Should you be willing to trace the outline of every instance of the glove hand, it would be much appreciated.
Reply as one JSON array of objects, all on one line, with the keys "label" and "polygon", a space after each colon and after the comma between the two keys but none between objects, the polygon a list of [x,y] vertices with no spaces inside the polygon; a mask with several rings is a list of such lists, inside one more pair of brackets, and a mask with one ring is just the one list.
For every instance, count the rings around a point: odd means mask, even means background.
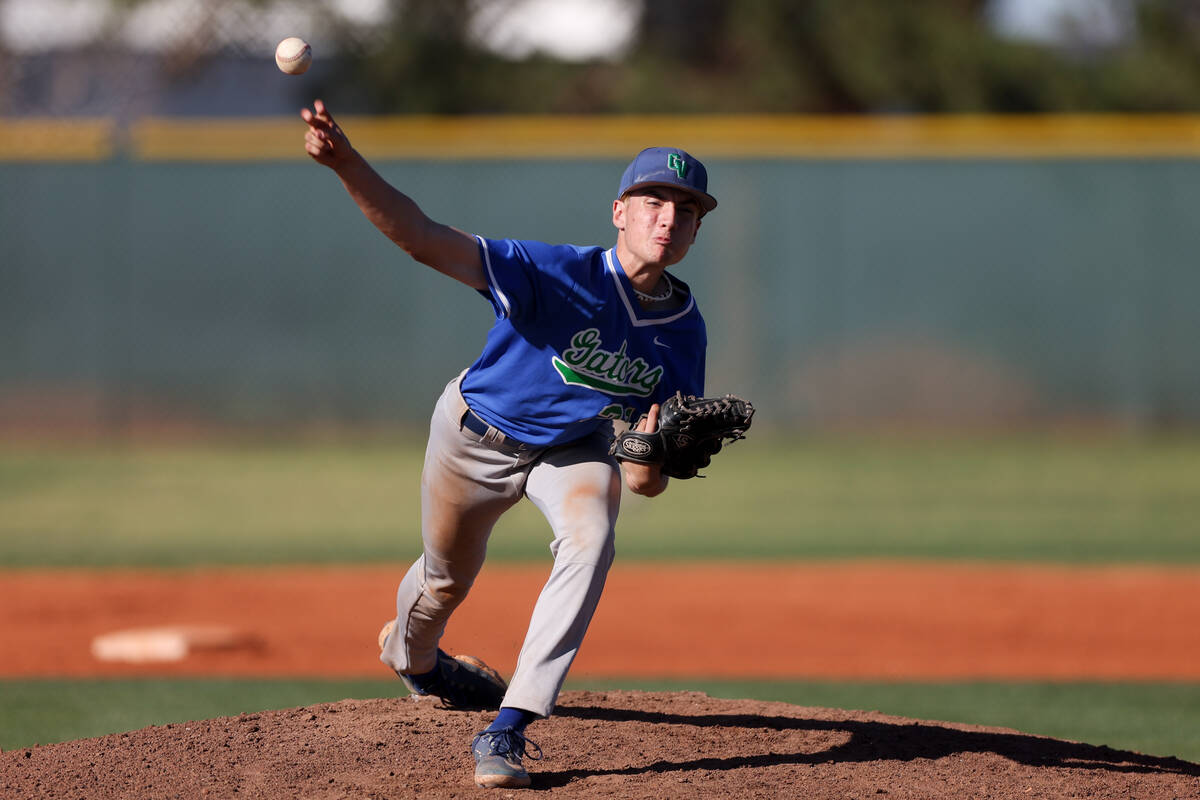
[{"label": "glove hand", "polygon": [[735,395],[702,398],[677,394],[655,408],[653,419],[649,414],[636,428],[616,436],[610,453],[623,462],[658,466],[663,476],[685,479],[697,477],[700,469],[709,466],[712,457],[721,451],[723,444],[744,438],[755,411],[752,404]]},{"label": "glove hand", "polygon": [[[662,474],[660,463],[645,463],[627,460],[622,460],[622,470],[626,484],[630,490],[636,494],[653,497],[665,491],[669,479]],[[643,433],[652,433],[658,430],[660,409],[659,404],[653,404],[645,417],[640,420],[634,430]]]}]

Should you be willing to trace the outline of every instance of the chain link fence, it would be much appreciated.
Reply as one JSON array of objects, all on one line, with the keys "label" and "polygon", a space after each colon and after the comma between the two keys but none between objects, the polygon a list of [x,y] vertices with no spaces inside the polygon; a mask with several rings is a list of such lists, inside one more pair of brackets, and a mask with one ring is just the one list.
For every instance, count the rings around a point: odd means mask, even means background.
[{"label": "chain link fence", "polygon": [[397,9],[385,0],[290,0],[284,3],[235,0],[0,0],[0,117],[103,117],[123,122],[146,115],[262,115],[295,110],[289,94],[280,92],[272,57],[276,42],[297,34],[309,40],[328,62],[349,49],[370,47],[377,31]]}]

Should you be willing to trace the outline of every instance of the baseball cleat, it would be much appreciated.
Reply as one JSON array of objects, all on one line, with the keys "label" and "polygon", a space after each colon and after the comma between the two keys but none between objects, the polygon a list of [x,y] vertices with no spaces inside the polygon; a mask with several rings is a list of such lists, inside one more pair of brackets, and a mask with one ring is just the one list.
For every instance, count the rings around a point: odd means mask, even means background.
[{"label": "baseball cleat", "polygon": [[540,760],[542,756],[541,748],[515,729],[510,727],[495,731],[485,731],[476,735],[472,743],[472,752],[476,762],[475,781],[478,786],[485,788],[525,788],[530,786],[531,780],[522,763],[527,746],[533,750],[528,757],[533,760]]},{"label": "baseball cleat", "polygon": [[[437,653],[437,664],[433,674],[427,678],[423,677],[419,687],[409,675],[397,673],[413,696],[437,696],[447,708],[462,710],[498,710],[507,690],[507,684],[498,672],[479,659],[468,655],[451,656],[439,649]],[[378,634],[378,644],[382,651],[394,627],[394,621],[388,621]]]},{"label": "baseball cleat", "polygon": [[378,635],[378,645],[381,651],[384,649],[387,639],[395,626],[395,620],[391,620],[384,624]]},{"label": "baseball cleat", "polygon": [[445,707],[456,710],[499,710],[507,689],[507,684],[498,672],[479,659],[467,655],[451,656],[439,649],[437,655],[437,667],[430,677],[422,679],[419,687],[409,675],[399,674],[409,691],[416,695],[431,695],[439,698]]}]

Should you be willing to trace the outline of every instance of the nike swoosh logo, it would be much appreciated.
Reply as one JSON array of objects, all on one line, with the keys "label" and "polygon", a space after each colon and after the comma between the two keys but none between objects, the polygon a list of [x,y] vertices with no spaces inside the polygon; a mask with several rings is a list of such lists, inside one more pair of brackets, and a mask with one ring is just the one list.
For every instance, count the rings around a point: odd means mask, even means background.
[{"label": "nike swoosh logo", "polygon": [[653,343],[658,346],[668,349],[671,349],[670,345],[663,342],[656,336],[653,339]]}]

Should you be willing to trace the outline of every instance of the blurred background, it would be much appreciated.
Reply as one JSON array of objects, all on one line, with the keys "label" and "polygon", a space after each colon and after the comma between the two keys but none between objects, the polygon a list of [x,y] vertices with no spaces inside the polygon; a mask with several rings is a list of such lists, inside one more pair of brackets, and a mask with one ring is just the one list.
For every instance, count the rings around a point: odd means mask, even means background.
[{"label": "blurred background", "polygon": [[[1079,424],[1143,431],[1194,425],[1200,417],[1200,377],[1191,348],[1199,338],[1196,208],[1200,203],[1200,21],[1196,4],[1179,0],[929,0],[924,2],[661,0],[355,0],[351,2],[217,0],[0,0],[0,242],[0,423],[6,431],[100,430],[119,436],[141,426],[421,426],[439,386],[476,356],[490,314],[452,284],[418,269],[362,221],[333,178],[305,160],[298,109],[321,96],[380,170],[439,219],[482,235],[607,244],[614,239],[608,211],[620,171],[637,149],[661,141],[678,142],[706,161],[720,206],[679,275],[693,284],[710,325],[710,388],[754,397],[764,426],[802,430],[869,425],[971,428]],[[317,58],[307,75],[286,77],[272,63],[274,43],[292,34],[311,41]]]},{"label": "blurred background", "polygon": [[[718,206],[677,274],[693,287],[709,326],[708,391],[752,398],[756,433],[721,456],[708,480],[686,482],[655,503],[628,496],[622,510],[619,564],[680,559],[737,561],[926,560],[1058,565],[1103,580],[1137,617],[1137,590],[1111,569],[1136,561],[1150,584],[1195,580],[1200,556],[1200,368],[1200,269],[1200,5],[1189,0],[93,0],[0,0],[0,567],[11,625],[81,615],[21,605],[21,571],[92,567],[403,563],[419,552],[417,492],[425,423],[442,386],[477,356],[493,315],[485,300],[410,260],[364,221],[333,174],[306,159],[299,109],[322,97],[364,155],[436,219],[485,236],[611,245],[611,204],[623,166],[644,146],[679,144],[706,162]],[[859,672],[880,682],[756,681],[623,679],[622,686],[680,688],[975,722],[1200,759],[1200,673],[1102,683],[1090,674],[937,683],[895,671],[866,635]],[[239,684],[54,682],[17,673],[0,681],[5,748],[253,709],[396,692],[369,652],[363,666],[376,683]],[[546,523],[525,503],[506,517],[490,544],[491,561],[546,563]],[[1143,613],[1149,652],[1192,645],[1196,626],[1183,592]],[[284,76],[273,63],[274,44],[291,35],[310,41],[316,60],[304,76]],[[1014,621],[1012,649],[1033,649]],[[356,606],[343,619],[376,619]],[[876,598],[885,622],[893,598]]]}]

